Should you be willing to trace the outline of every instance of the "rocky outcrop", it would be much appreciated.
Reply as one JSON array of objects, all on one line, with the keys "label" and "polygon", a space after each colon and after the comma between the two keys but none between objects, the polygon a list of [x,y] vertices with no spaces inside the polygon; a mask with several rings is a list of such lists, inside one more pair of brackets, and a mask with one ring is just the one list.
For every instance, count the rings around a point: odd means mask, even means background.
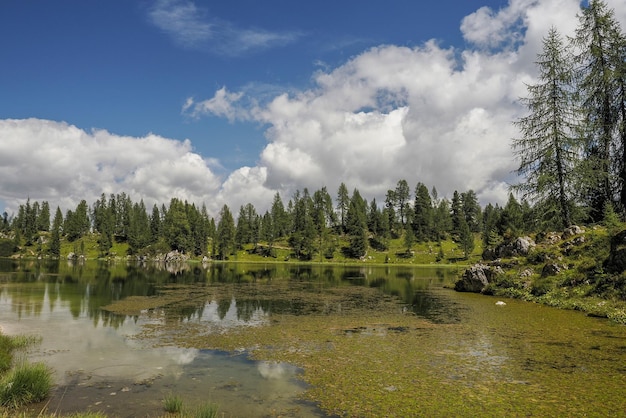
[{"label": "rocky outcrop", "polygon": [[485,289],[495,278],[497,276],[504,273],[501,267],[481,264],[476,264],[465,271],[460,279],[455,284],[455,290],[458,291],[465,292],[482,293]]},{"label": "rocky outcrop", "polygon": [[483,259],[488,260],[494,260],[500,258],[507,258],[521,256],[526,256],[536,245],[534,241],[529,237],[519,237],[512,241],[500,244],[495,249],[487,250],[483,253]]}]

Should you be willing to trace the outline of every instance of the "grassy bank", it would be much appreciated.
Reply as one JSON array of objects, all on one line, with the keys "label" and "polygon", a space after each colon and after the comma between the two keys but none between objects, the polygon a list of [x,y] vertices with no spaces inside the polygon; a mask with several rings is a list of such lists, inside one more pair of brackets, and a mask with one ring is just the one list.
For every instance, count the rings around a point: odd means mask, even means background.
[{"label": "grassy bank", "polygon": [[29,403],[38,402],[47,397],[52,385],[51,371],[42,363],[29,364],[23,359],[16,359],[16,353],[20,350],[37,341],[36,337],[10,336],[0,334],[0,408],[11,410]]},{"label": "grassy bank", "polygon": [[611,238],[625,226],[621,224],[617,227],[609,228],[602,226],[589,227],[576,234],[569,236],[554,233],[542,234],[532,236],[536,244],[526,256],[503,258],[487,264],[502,267],[503,271],[484,289],[483,293],[526,300],[560,308],[579,310],[593,316],[608,318],[619,323],[626,324],[626,272],[612,270],[606,266],[611,250]]},{"label": "grassy bank", "polygon": [[[315,254],[311,260],[302,260],[295,258],[287,239],[279,240],[272,245],[271,256],[264,255],[258,248],[268,249],[268,243],[261,242],[256,245],[248,244],[227,258],[229,262],[243,262],[247,263],[262,262],[302,262],[330,264],[383,264],[422,265],[471,264],[479,261],[482,253],[482,241],[476,233],[474,249],[466,260],[463,251],[456,242],[450,239],[439,242],[416,242],[408,252],[403,237],[394,238],[387,241],[387,249],[379,250],[369,247],[365,256],[359,259],[347,256],[341,249],[350,246],[347,237],[333,236],[336,248],[331,257]],[[107,256],[103,256],[98,247],[99,233],[88,234],[73,242],[68,242],[65,238],[61,239],[60,259],[67,259],[69,254],[74,254],[90,260],[104,259],[109,260],[123,260],[134,257],[128,255],[129,247],[127,242],[114,242]],[[49,258],[45,246],[31,245],[33,246],[22,246],[11,257],[26,259]],[[204,255],[189,258],[191,262],[200,262]],[[47,240],[48,233],[39,233]],[[206,252],[210,255],[211,243]]]}]

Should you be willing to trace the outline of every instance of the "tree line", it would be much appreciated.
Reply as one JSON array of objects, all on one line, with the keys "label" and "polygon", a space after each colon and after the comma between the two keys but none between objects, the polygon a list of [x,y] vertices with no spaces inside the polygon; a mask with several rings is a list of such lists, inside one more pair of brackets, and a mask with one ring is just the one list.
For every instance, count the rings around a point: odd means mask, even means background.
[{"label": "tree line", "polygon": [[311,194],[306,188],[297,192],[285,203],[279,193],[275,194],[269,210],[261,215],[251,203],[241,206],[236,218],[228,205],[224,205],[216,219],[209,215],[206,208],[173,197],[167,205],[154,205],[149,211],[142,200],[135,202],[125,193],[104,195],[90,205],[84,200],[64,214],[58,206],[52,217],[48,202],[27,202],[19,207],[18,213],[10,218],[5,211],[0,228],[6,238],[11,236],[11,250],[16,251],[21,246],[35,248],[37,253],[60,257],[61,239],[76,243],[87,234],[96,233],[99,252],[104,257],[109,256],[114,243],[128,243],[128,255],[157,254],[174,250],[195,256],[208,256],[217,259],[226,259],[246,246],[262,255],[274,256],[276,246],[288,246],[294,257],[301,260],[333,259],[338,251],[351,258],[363,257],[369,249],[387,251],[390,240],[401,238],[408,254],[416,242],[437,242],[448,239],[454,239],[466,254],[473,252],[475,235],[481,232],[486,243],[493,244],[524,229],[524,213],[531,210],[529,204],[519,204],[512,194],[504,207],[489,205],[482,209],[474,191],[455,192],[450,200],[438,197],[437,190],[419,182],[412,191],[406,180],[399,180],[395,188],[387,190],[385,201],[379,205],[375,198],[368,202],[355,187],[351,194],[342,182],[333,198],[324,186]]}]

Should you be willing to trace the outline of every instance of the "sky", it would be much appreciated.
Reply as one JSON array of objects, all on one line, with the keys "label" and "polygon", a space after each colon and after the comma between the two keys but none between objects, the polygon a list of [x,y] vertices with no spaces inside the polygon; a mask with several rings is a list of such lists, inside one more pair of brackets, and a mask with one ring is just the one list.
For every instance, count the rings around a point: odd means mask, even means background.
[{"label": "sky", "polygon": [[[412,190],[418,182],[437,189],[439,197],[451,197],[454,191],[475,190],[482,204],[506,202],[509,185],[521,180],[515,177],[516,162],[511,151],[511,139],[520,136],[512,122],[526,113],[519,101],[537,75],[534,62],[551,25],[565,36],[574,33],[580,5],[578,0],[446,0],[422,3],[413,0],[296,2],[287,0],[231,0],[227,2],[180,0],[138,0],[28,2],[11,0],[0,2],[0,212],[14,213],[27,199],[49,202],[52,208],[73,209],[82,198],[91,204],[102,194],[127,193],[135,202],[142,198],[147,206],[166,204],[173,197],[204,205],[214,217],[226,203],[235,214],[240,206],[252,202],[260,214],[268,209],[277,191],[286,203],[297,190],[326,188],[334,198],[341,182],[367,199],[383,203],[386,192],[404,178]],[[622,27],[626,29],[626,1],[606,0]]]}]

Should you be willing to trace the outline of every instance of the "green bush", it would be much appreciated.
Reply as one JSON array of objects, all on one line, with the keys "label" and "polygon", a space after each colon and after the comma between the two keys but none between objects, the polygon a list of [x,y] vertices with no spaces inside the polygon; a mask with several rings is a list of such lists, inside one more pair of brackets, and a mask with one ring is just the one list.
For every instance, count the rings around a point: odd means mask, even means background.
[{"label": "green bush", "polygon": [[554,282],[549,278],[537,278],[533,283],[530,290],[531,294],[536,297],[544,295],[554,288]]}]

